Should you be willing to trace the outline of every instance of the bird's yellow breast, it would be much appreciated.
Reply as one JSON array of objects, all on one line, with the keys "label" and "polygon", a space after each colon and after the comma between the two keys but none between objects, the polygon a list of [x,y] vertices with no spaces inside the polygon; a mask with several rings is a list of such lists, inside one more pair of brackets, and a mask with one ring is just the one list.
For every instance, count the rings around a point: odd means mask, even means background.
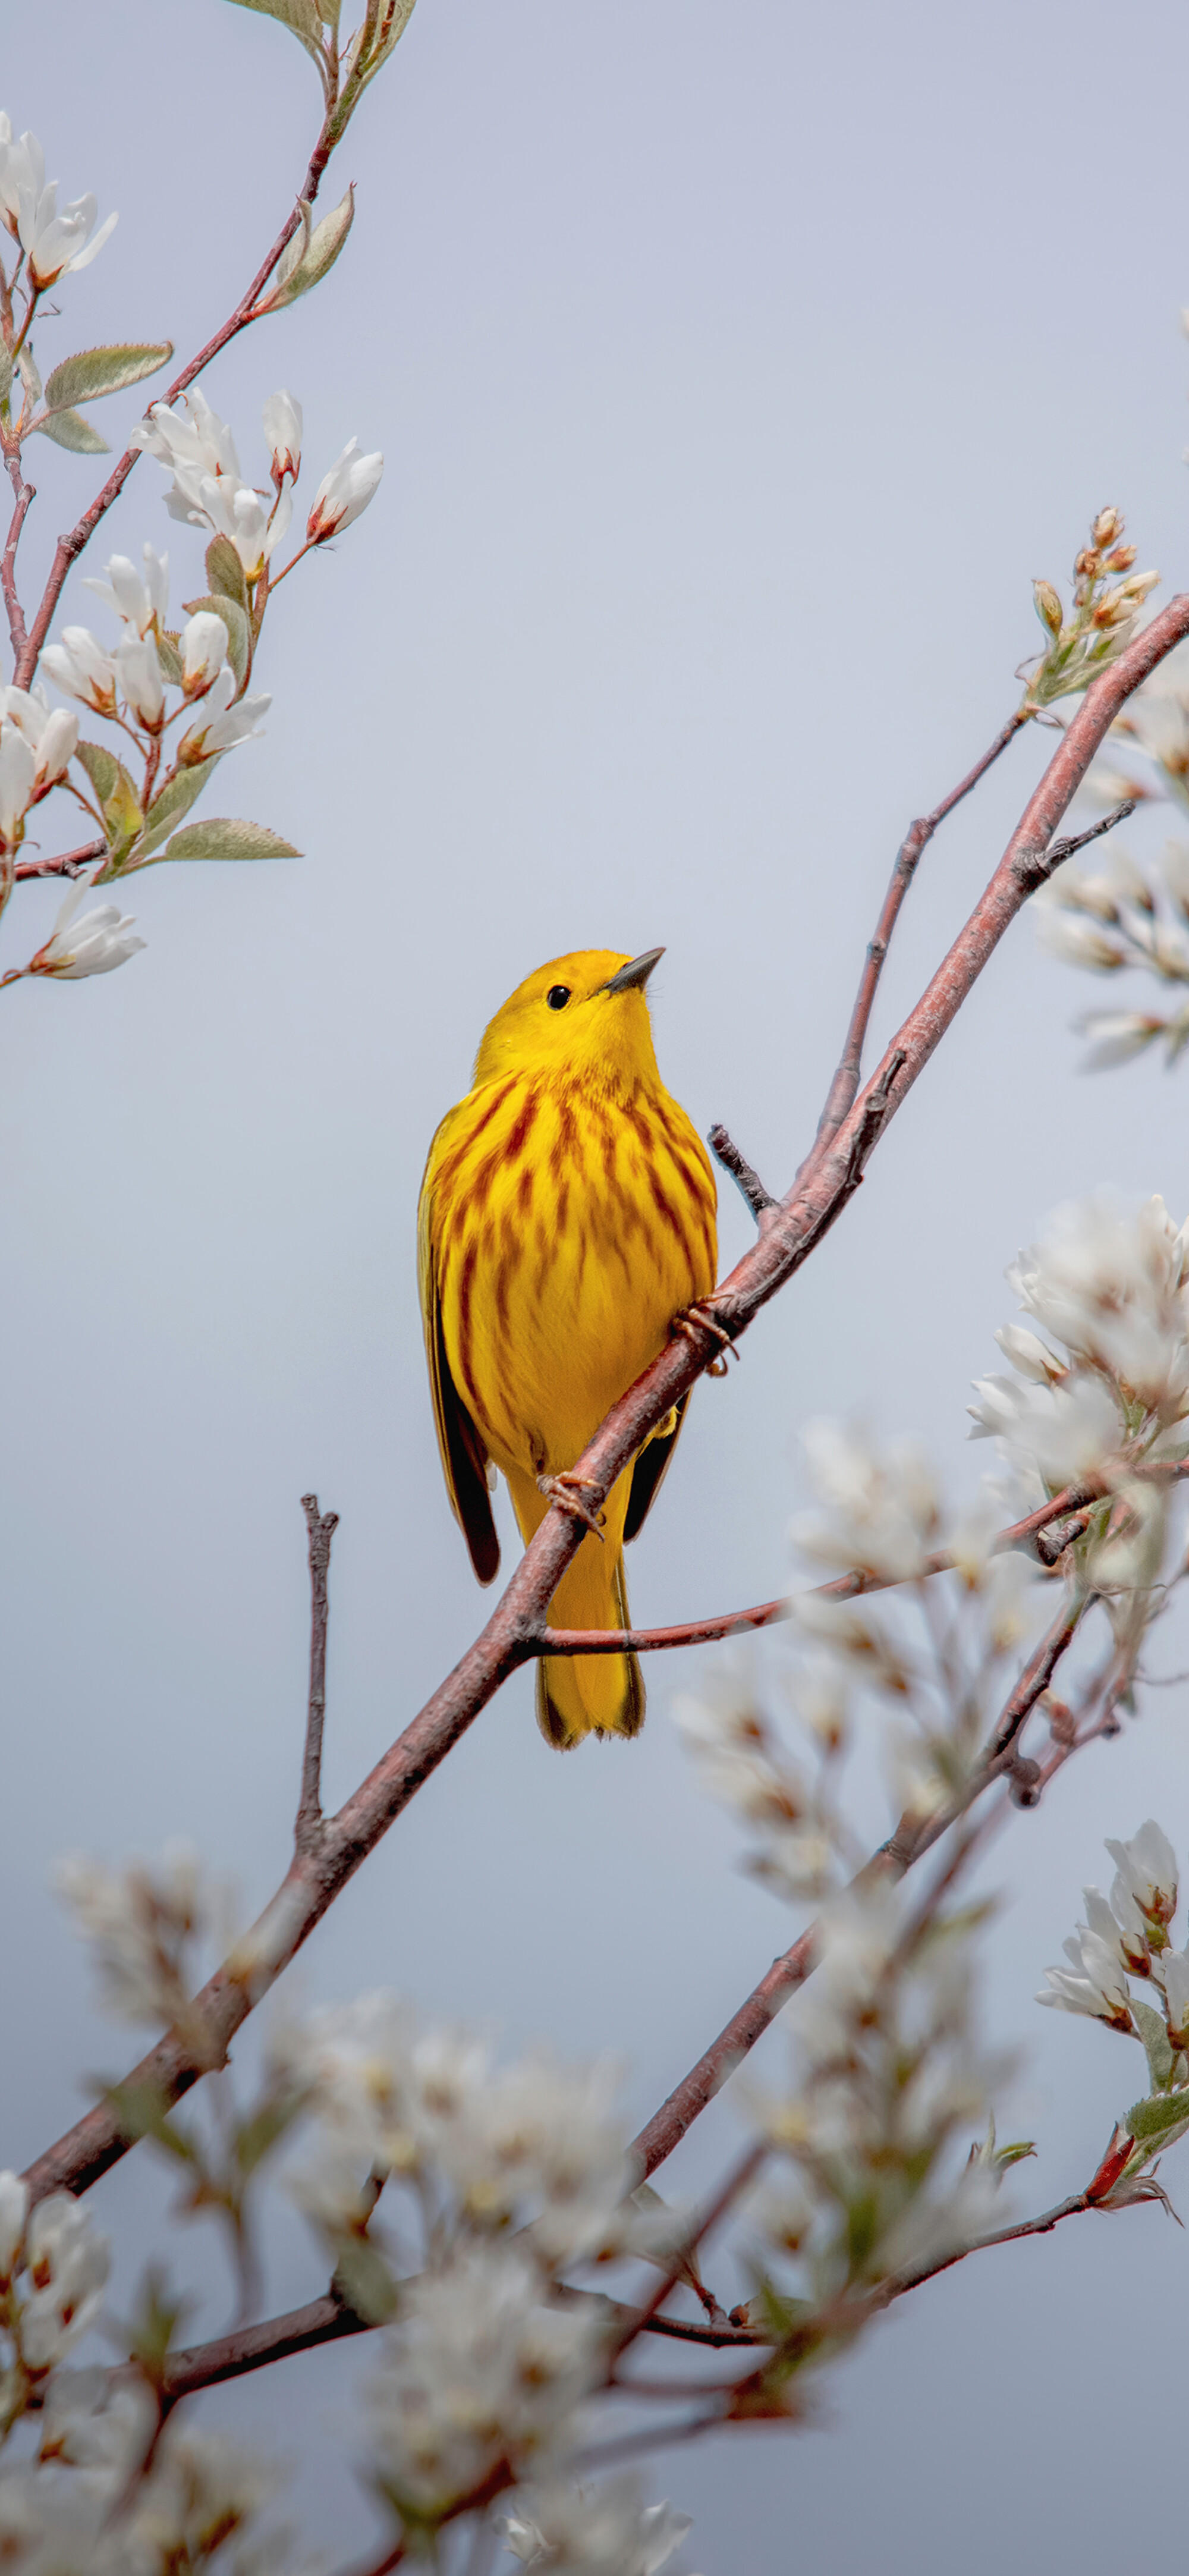
[{"label": "bird's yellow breast", "polygon": [[434,1140],[425,1179],[424,1213],[432,1239],[446,1352],[452,1377],[495,1463],[535,1475],[569,1468],[616,1399],[664,1346],[674,1313],[711,1290],[716,1264],[715,1191],[709,1159],[689,1119],[656,1079],[615,1085],[530,1071],[482,1082],[445,1118]]}]

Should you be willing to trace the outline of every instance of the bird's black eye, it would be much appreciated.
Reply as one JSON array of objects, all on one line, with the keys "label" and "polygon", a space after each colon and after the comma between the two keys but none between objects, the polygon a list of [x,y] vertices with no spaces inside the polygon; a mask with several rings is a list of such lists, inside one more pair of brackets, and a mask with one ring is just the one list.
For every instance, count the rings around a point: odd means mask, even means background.
[{"label": "bird's black eye", "polygon": [[571,989],[562,985],[556,985],[549,990],[545,998],[549,1008],[556,1011],[565,1007],[571,997]]}]

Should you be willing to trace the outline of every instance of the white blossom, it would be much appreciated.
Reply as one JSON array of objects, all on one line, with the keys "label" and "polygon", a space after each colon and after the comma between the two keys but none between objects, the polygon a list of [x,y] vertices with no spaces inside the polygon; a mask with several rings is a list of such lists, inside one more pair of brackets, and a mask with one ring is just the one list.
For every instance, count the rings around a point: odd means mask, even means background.
[{"label": "white blossom", "polygon": [[24,817],[34,797],[36,786],[36,757],[24,735],[12,724],[4,724],[0,729],[0,849],[12,850],[19,844],[23,831]]},{"label": "white blossom", "polygon": [[1153,1198],[1133,1213],[1101,1194],[1057,1209],[1041,1242],[1020,1254],[1007,1275],[1025,1310],[1077,1357],[1115,1379],[1126,1392],[1174,1419],[1189,1397],[1189,1232],[1175,1228],[1161,1199]]},{"label": "white blossom", "polygon": [[38,794],[63,776],[78,743],[78,720],[67,709],[51,709],[44,690],[38,685],[28,692],[11,685],[6,688],[0,687],[0,724],[12,724],[35,753],[35,789]]},{"label": "white blossom", "polygon": [[102,905],[76,919],[77,910],[91,881],[88,877],[73,885],[59,910],[50,939],[35,953],[28,971],[69,981],[114,970],[147,944],[133,931],[133,916],[122,916],[116,903]]},{"label": "white blossom", "polygon": [[598,2488],[552,2487],[503,2520],[502,2528],[510,2553],[530,2570],[551,2576],[658,2576],[693,2525],[689,2516],[676,2511],[668,2502],[645,2506],[635,2480],[618,2480]]},{"label": "white blossom", "polygon": [[444,2271],[424,2273],[405,2286],[399,2324],[388,2336],[384,2360],[366,2388],[372,2466],[396,2502],[427,2518],[437,2517],[506,2458],[521,2474],[550,2459],[575,2430],[575,2413],[600,2376],[605,2331],[596,2313],[544,2305],[539,2271],[522,2247],[469,2246]]},{"label": "white blossom", "polygon": [[817,1419],[806,1427],[802,1436],[812,1486],[824,1509],[796,1520],[792,1534],[796,1545],[822,1563],[841,1569],[860,1568],[892,1582],[913,1579],[923,1571],[931,1546],[936,1544],[938,1497],[935,1479],[923,1450],[914,1442],[888,1443],[881,1451],[860,1428]]},{"label": "white blossom", "polygon": [[1053,903],[1038,907],[1036,918],[1038,939],[1047,952],[1062,961],[1103,973],[1115,972],[1127,962],[1127,947],[1125,939],[1077,913]]},{"label": "white blossom", "polygon": [[86,267],[108,239],[118,219],[113,212],[95,234],[97,199],[90,193],[57,211],[57,182],[46,183],[44,156],[38,139],[28,130],[15,142],[7,115],[0,117],[0,217],[27,255],[31,279],[40,290],[50,286],[66,271]]},{"label": "white blossom", "polygon": [[[129,444],[143,449],[178,476],[226,478],[237,488],[243,481],[231,428],[214,412],[200,388],[194,385],[182,398],[183,415],[162,403],[151,404],[147,419],[131,432]],[[184,520],[189,517],[189,502],[171,512]],[[180,491],[170,498],[183,499]]]},{"label": "white blossom", "polygon": [[22,2244],[28,2207],[28,2188],[23,2179],[10,2169],[0,2171],[0,2286],[11,2281]]},{"label": "white blossom", "polygon": [[288,390],[280,389],[267,399],[263,407],[263,426],[270,448],[273,477],[278,483],[286,476],[295,481],[300,471],[303,424],[302,406]]},{"label": "white blossom", "polygon": [[110,2242],[97,2231],[87,2210],[67,2192],[56,2192],[34,2206],[25,2234],[25,2272],[32,2291],[21,2306],[18,2332],[22,2357],[28,2369],[36,2374],[53,2368],[97,2319],[110,2266]]},{"label": "white blossom", "polygon": [[115,714],[117,681],[115,662],[89,630],[78,625],[65,628],[60,643],[44,647],[41,657],[42,666],[62,693],[76,698],[94,711],[107,716]]},{"label": "white blossom", "polygon": [[211,684],[198,719],[184,734],[178,748],[178,759],[182,765],[191,765],[219,751],[225,751],[259,734],[262,729],[262,720],[272,704],[271,693],[262,692],[235,700],[236,681],[229,664],[224,663]]},{"label": "white blossom", "polygon": [[127,633],[117,648],[115,658],[120,688],[129,713],[137,724],[150,732],[158,732],[164,719],[165,705],[164,685],[155,642],[151,636],[144,639]]},{"label": "white blossom", "polygon": [[1062,1944],[1073,1970],[1052,1967],[1045,1971],[1048,1990],[1037,1993],[1036,2001],[1053,2008],[1104,2019],[1114,2027],[1127,2031],[1133,2028],[1127,1979],[1120,1962],[1117,1944],[1113,1947],[1096,1933],[1080,1926],[1077,1933]]},{"label": "white blossom", "polygon": [[1178,1877],[1175,1853],[1159,1826],[1150,1818],[1128,1842],[1108,1839],[1105,1848],[1116,1863],[1123,1885],[1144,1917],[1162,1928],[1169,1924],[1177,1906]]},{"label": "white blossom", "polygon": [[189,1845],[170,1844],[154,1869],[139,1863],[116,1873],[82,1857],[61,1861],[55,1874],[56,1890],[74,1914],[82,1934],[91,1943],[105,2008],[119,2020],[160,2025],[172,2022],[188,1996],[183,1970],[188,1945],[208,1927],[213,1900],[203,1886],[199,1864]]},{"label": "white blossom", "polygon": [[1164,1955],[1162,1962],[1162,1982],[1166,2001],[1169,2033],[1175,2048],[1189,2048],[1189,1959],[1182,1951],[1170,1951]]},{"label": "white blossom", "polygon": [[1127,1426],[1118,1400],[1099,1377],[1070,1377],[1054,1388],[1022,1386],[999,1375],[974,1381],[975,1402],[968,1409],[975,1423],[970,1438],[996,1436],[1006,1454],[1037,1472],[1046,1487],[1055,1491],[1104,1470],[1117,1456],[1127,1437]]},{"label": "white blossom", "polygon": [[190,618],[180,637],[184,695],[189,699],[203,695],[209,690],[226,661],[228,646],[228,631],[224,619],[214,611],[200,611]]},{"label": "white blossom", "polygon": [[83,583],[126,625],[131,626],[140,637],[165,630],[168,612],[169,558],[158,554],[150,542],[145,541],[142,549],[144,572],[139,574],[130,557],[114,555],[105,568],[107,577],[104,581],[89,577]]},{"label": "white blossom", "polygon": [[374,497],[383,473],[384,460],[381,452],[361,456],[358,452],[358,439],[353,437],[317,488],[307,521],[307,542],[319,544],[338,534],[360,516]]}]

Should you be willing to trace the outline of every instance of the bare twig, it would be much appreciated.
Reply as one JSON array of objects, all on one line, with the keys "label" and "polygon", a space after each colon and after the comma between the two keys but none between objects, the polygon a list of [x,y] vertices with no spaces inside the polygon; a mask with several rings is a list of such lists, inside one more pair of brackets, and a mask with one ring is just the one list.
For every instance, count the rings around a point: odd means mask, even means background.
[{"label": "bare twig", "polygon": [[[861,1182],[866,1156],[919,1077],[1006,931],[1047,871],[1051,837],[1123,703],[1189,630],[1189,595],[1176,596],[1093,685],[1075,713],[989,884],[869,1084],[735,1269],[705,1303],[736,1340],[820,1242]],[[532,1654],[554,1592],[583,1535],[571,1514],[550,1508],[480,1636],[325,1829],[316,1852],[295,1855],[285,1880],[248,1934],[195,2001],[203,2026],[222,2051],[393,1822],[514,1669]],[[600,1503],[643,1443],[708,1366],[714,1350],[676,1336],[611,1410],[573,1469]],[[106,2102],[92,2109],[30,2167],[28,2178],[35,2199],[56,2188],[84,2189],[123,2155],[129,2143]],[[166,2100],[177,2099],[203,2072],[177,2033],[169,2033],[150,2051],[129,2080],[154,2085]],[[792,1985],[776,1962],[777,1998],[760,2015],[756,2036]],[[681,2134],[722,2078],[718,2072],[674,2134]]]},{"label": "bare twig", "polygon": [[708,1132],[707,1140],[715,1157],[734,1180],[757,1222],[778,1205],[733,1141],[723,1124],[715,1123]]},{"label": "bare twig", "polygon": [[812,1151],[815,1155],[830,1142],[851,1110],[859,1087],[863,1049],[879,982],[897,919],[922,854],[939,826],[980,781],[1027,720],[1024,710],[1019,708],[1003,726],[990,747],[954,790],[929,814],[913,822],[900,847],[875,932],[869,946],[842,1055],[829,1089]]},{"label": "bare twig", "polygon": [[25,518],[35,495],[35,488],[24,480],[19,446],[5,443],[5,461],[14,493],[14,511],[0,564],[0,583],[7,613],[14,660],[18,666],[27,641],[24,616],[16,585],[16,554]]},{"label": "bare twig", "polygon": [[307,1524],[311,1601],[310,1674],[301,1794],[294,1829],[295,1850],[300,1855],[320,1843],[325,1825],[320,1802],[322,1749],[326,1701],[326,1655],[328,1616],[328,1574],[333,1533],[338,1524],[338,1513],[320,1514],[317,1495],[307,1494],[301,1498]]}]

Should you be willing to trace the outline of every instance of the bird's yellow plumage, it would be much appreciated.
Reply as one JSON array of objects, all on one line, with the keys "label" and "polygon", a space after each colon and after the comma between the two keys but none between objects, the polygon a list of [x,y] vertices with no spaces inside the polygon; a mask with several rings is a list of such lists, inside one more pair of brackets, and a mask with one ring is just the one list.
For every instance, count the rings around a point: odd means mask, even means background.
[{"label": "bird's yellow plumage", "polygon": [[[710,1159],[689,1120],[659,1079],[644,984],[659,951],[638,960],[596,950],[556,959],[525,980],[492,1021],[479,1048],[472,1089],[437,1128],[423,1181],[419,1221],[420,1288],[435,1416],[447,1487],[481,1581],[491,1581],[500,1562],[487,1482],[489,1461],[505,1473],[522,1536],[530,1538],[549,1507],[548,1480],[566,1476],[610,1407],[665,1345],[675,1315],[710,1292],[716,1272],[716,1192]],[[644,1518],[681,1427],[674,1413],[619,1479],[607,1501],[604,1533],[585,1536],[550,1605],[554,1625],[595,1628],[629,1625],[621,1549]],[[591,1732],[634,1735],[644,1718],[644,1689],[634,1656],[545,1658],[538,1667],[538,1719],[549,1742],[567,1748]]]}]

